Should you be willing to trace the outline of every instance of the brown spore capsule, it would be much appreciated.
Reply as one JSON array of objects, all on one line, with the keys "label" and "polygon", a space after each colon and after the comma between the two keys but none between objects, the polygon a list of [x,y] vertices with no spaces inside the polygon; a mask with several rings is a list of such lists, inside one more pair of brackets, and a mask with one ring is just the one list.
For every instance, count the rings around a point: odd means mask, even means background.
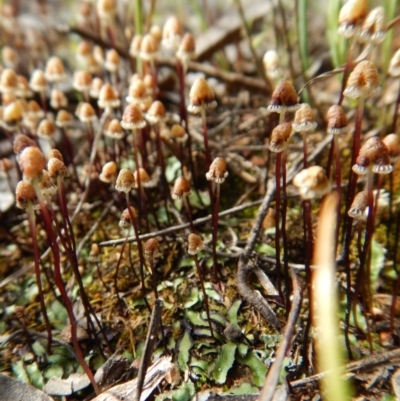
[{"label": "brown spore capsule", "polygon": [[144,252],[147,257],[153,257],[156,252],[157,252],[159,248],[159,244],[158,240],[154,238],[151,238],[147,240],[144,245]]},{"label": "brown spore capsule", "polygon": [[102,182],[109,183],[113,182],[116,178],[117,174],[117,166],[115,162],[114,161],[110,161],[103,165],[101,175],[100,173],[99,178]]},{"label": "brown spore capsule", "polygon": [[162,102],[157,100],[158,101],[154,101],[148,110],[146,114],[146,118],[148,122],[152,125],[158,124],[159,123],[165,119],[166,115],[166,111],[164,106]]},{"label": "brown spore capsule", "polygon": [[137,187],[138,185],[139,179],[140,177],[140,180],[141,186],[145,186],[146,187],[148,182],[150,181],[150,178],[148,174],[144,168],[139,167],[139,169],[136,169],[133,173],[135,181],[135,185]]},{"label": "brown spore capsule", "polygon": [[103,108],[116,108],[120,106],[120,101],[117,93],[111,84],[105,83],[102,87],[99,93],[98,99],[98,103],[99,107]]},{"label": "brown spore capsule", "polygon": [[228,176],[227,168],[225,159],[221,157],[218,157],[214,159],[209,168],[209,170],[206,174],[206,177],[209,181],[213,180],[217,183],[220,184],[224,182],[226,177]]},{"label": "brown spore capsule", "polygon": [[297,132],[309,132],[315,130],[317,124],[314,119],[314,112],[308,104],[304,103],[299,108],[296,112],[293,124],[293,129]]},{"label": "brown spore capsule", "polygon": [[378,90],[379,86],[379,77],[378,72],[374,63],[368,60],[364,60],[359,63],[354,69],[351,73],[348,79],[346,87],[344,91],[344,95],[350,98],[368,97]]},{"label": "brown spore capsule", "polygon": [[27,208],[29,204],[35,205],[37,203],[37,199],[35,191],[33,186],[28,182],[24,181],[20,181],[17,185],[15,195],[16,193],[16,203],[17,207],[21,209],[25,209]]},{"label": "brown spore capsule", "polygon": [[298,102],[298,95],[291,82],[286,80],[282,80],[277,86],[273,92],[270,104],[268,107],[268,111],[280,113],[284,109],[289,111],[293,111],[297,110],[300,106]]},{"label": "brown spore capsule", "polygon": [[363,191],[358,193],[355,197],[353,202],[348,212],[349,216],[356,220],[364,221],[367,219],[368,213],[368,195],[367,191]]},{"label": "brown spore capsule", "polygon": [[135,208],[131,206],[130,209],[126,208],[121,215],[119,223],[119,226],[123,229],[127,230],[131,228],[132,224],[131,217],[131,213],[134,219],[135,217],[136,219],[137,213]]},{"label": "brown spore capsule", "polygon": [[334,105],[329,108],[327,115],[327,133],[334,135],[345,134],[348,130],[348,122],[347,117],[343,109],[340,105]]},{"label": "brown spore capsule", "polygon": [[45,159],[40,149],[35,146],[31,146],[25,148],[20,154],[18,162],[21,170],[23,173],[25,179],[30,180],[40,176],[42,171],[45,167]]},{"label": "brown spore capsule", "polygon": [[145,127],[146,123],[145,118],[144,120],[142,112],[139,107],[133,104],[130,104],[125,108],[123,116],[122,115],[121,126],[125,129],[129,130],[136,129],[140,129]]},{"label": "brown spore capsule", "polygon": [[189,195],[191,191],[191,187],[189,182],[185,177],[181,176],[175,180],[175,181],[172,193],[171,195],[173,199],[180,199],[185,196]]},{"label": "brown spore capsule", "polygon": [[50,158],[55,158],[61,161],[62,162],[64,162],[63,157],[61,153],[58,149],[51,149],[48,154],[48,160],[52,159]]},{"label": "brown spore capsule", "polygon": [[37,146],[34,140],[31,139],[27,136],[23,134],[17,134],[17,135],[14,140],[13,146],[14,154],[19,155],[25,148],[33,146],[33,147]]},{"label": "brown spore capsule", "polygon": [[273,152],[275,153],[279,153],[283,151],[285,147],[286,143],[290,136],[293,130],[292,125],[291,123],[284,123],[277,125],[272,131],[269,145],[269,149]]},{"label": "brown spore capsule", "polygon": [[122,140],[125,134],[122,128],[119,120],[115,119],[112,119],[108,124],[105,130],[104,131],[105,136],[111,139],[116,140]]},{"label": "brown spore capsule", "polygon": [[203,243],[202,239],[198,235],[194,233],[190,233],[188,237],[188,254],[193,255],[197,255],[203,248]]},{"label": "brown spore capsule", "polygon": [[58,178],[64,179],[64,178],[69,176],[68,170],[63,162],[57,158],[50,158],[47,164],[49,176],[53,181],[57,181]]},{"label": "brown spore capsule", "polygon": [[124,168],[120,170],[120,171],[117,178],[115,188],[118,191],[128,193],[135,185],[135,181],[134,176],[131,170]]},{"label": "brown spore capsule", "polygon": [[325,171],[322,167],[318,166],[312,166],[299,172],[293,179],[293,185],[299,189],[300,196],[305,200],[310,200],[319,197],[321,197],[326,194],[330,191],[331,187],[329,180],[326,175]]},{"label": "brown spore capsule", "polygon": [[201,77],[196,80],[193,84],[191,88],[189,96],[190,98],[190,103],[188,107],[188,111],[194,114],[200,114],[202,106],[208,109],[212,109],[216,107],[216,104],[214,92],[210,86],[205,79]]},{"label": "brown spore capsule", "polygon": [[37,136],[41,138],[49,140],[50,139],[55,135],[57,131],[56,127],[52,121],[48,119],[43,119],[39,124],[38,128],[37,129]]},{"label": "brown spore capsule", "polygon": [[65,79],[65,71],[64,66],[62,62],[59,58],[54,56],[50,58],[47,62],[45,70],[45,76],[47,81],[50,82],[58,82],[64,79]]},{"label": "brown spore capsule", "polygon": [[390,159],[392,163],[397,162],[400,158],[400,140],[398,135],[393,133],[391,133],[386,136],[383,140],[383,142],[386,146],[388,150]]}]

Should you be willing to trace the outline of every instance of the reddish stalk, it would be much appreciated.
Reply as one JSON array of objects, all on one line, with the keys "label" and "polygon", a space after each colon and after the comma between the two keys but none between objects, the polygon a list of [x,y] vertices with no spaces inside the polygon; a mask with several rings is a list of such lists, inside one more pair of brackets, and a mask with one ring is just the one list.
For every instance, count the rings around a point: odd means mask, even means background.
[{"label": "reddish stalk", "polygon": [[35,214],[33,206],[30,202],[27,207],[28,219],[31,233],[32,237],[32,243],[34,255],[35,274],[38,288],[38,292],[40,304],[42,315],[44,319],[47,333],[48,337],[47,350],[48,354],[51,354],[52,335],[50,322],[48,317],[47,312],[42,285],[40,271],[40,257],[38,248],[36,228],[35,219]]},{"label": "reddish stalk", "polygon": [[[180,61],[181,60],[177,60],[176,65],[176,69],[178,77],[179,84],[180,102],[180,116],[181,122],[183,121],[185,125],[185,129],[188,136],[187,142],[187,148],[189,160],[189,165],[192,176],[195,179],[196,176],[194,166],[191,149],[192,149],[191,138],[189,131],[188,121],[185,100],[185,77],[184,70]],[[183,163],[183,158],[182,145],[180,146],[181,150],[181,163]]]},{"label": "reddish stalk", "polygon": [[329,151],[327,164],[326,169],[327,176],[330,177],[331,175],[332,160],[333,160],[335,149],[334,135],[333,135],[330,148]]},{"label": "reddish stalk", "polygon": [[[397,267],[397,255],[398,257],[397,246],[394,250],[393,261],[394,268],[397,274],[397,278],[394,285],[393,297],[391,306],[390,317],[390,328],[392,332],[394,329],[395,320],[396,306],[397,295],[400,288],[400,276],[399,271]],[[396,222],[395,242],[395,244],[399,244],[400,232],[400,215],[398,212]]]},{"label": "reddish stalk", "polygon": [[49,244],[53,254],[54,268],[54,277],[56,285],[59,290],[70,320],[72,341],[78,360],[82,368],[87,375],[97,395],[100,394],[100,390],[89,367],[85,361],[79,343],[77,336],[77,324],[73,309],[72,301],[69,298],[64,285],[61,274],[61,264],[60,251],[56,237],[53,231],[50,216],[41,195],[39,186],[37,182],[34,182],[34,187],[40,203],[41,212],[43,219],[45,228],[49,242]]},{"label": "reddish stalk", "polygon": [[152,279],[153,289],[155,296],[156,299],[158,299],[157,281],[157,277],[154,262],[154,256],[152,255],[150,255],[149,260],[150,267],[152,274]]},{"label": "reddish stalk", "polygon": [[334,149],[333,150],[335,154],[335,170],[336,186],[336,190],[338,195],[337,208],[338,208],[337,213],[337,220],[335,240],[335,255],[336,255],[339,238],[341,219],[341,215],[340,211],[341,207],[341,173],[340,152],[339,141],[337,135],[333,135],[333,141],[332,145]]},{"label": "reddish stalk", "polygon": [[61,133],[63,140],[65,144],[68,160],[71,166],[78,185],[82,191],[83,187],[79,180],[79,178],[74,161],[73,153],[73,147],[71,142],[65,130],[65,128],[60,128]]},{"label": "reddish stalk", "polygon": [[129,235],[129,230],[122,245],[121,250],[116,267],[116,268],[114,276],[114,284],[115,292],[117,296],[118,299],[120,299],[119,297],[118,286],[118,275],[121,262],[125,247],[127,243]]},{"label": "reddish stalk", "polygon": [[214,200],[213,219],[212,242],[213,264],[213,272],[214,278],[218,284],[220,290],[222,291],[222,286],[219,275],[218,270],[217,254],[216,247],[218,232],[218,225],[220,196],[220,184],[215,182],[215,196]]},{"label": "reddish stalk", "polygon": [[195,255],[192,255],[195,262],[200,281],[202,289],[205,307],[206,307],[206,312],[210,330],[212,337],[214,337],[213,329],[212,327],[210,315],[208,300],[208,297],[205,290],[203,272],[202,274],[202,269],[198,260],[197,255],[198,254],[193,254]]},{"label": "reddish stalk", "polygon": [[196,231],[194,229],[194,228],[192,216],[190,204],[189,200],[185,194],[182,198],[182,200],[184,204],[189,222],[191,231],[192,232]]},{"label": "reddish stalk", "polygon": [[362,301],[365,310],[367,310],[368,300],[368,295],[371,291],[367,291],[366,285],[367,281],[366,277],[368,276],[366,267],[366,263],[368,252],[369,252],[374,229],[374,210],[373,187],[373,173],[370,168],[367,175],[367,184],[368,204],[368,208],[369,212],[368,215],[363,247],[360,257],[359,274],[357,274],[357,279],[361,276],[359,280],[356,281],[356,288],[362,285],[362,291],[360,292],[364,295]]},{"label": "reddish stalk", "polygon": [[[49,211],[58,233],[62,245],[65,251],[74,275],[79,287],[79,291],[85,311],[87,321],[87,325],[91,332],[95,334],[96,330],[93,322],[89,315],[93,316],[107,346],[111,349],[111,346],[106,335],[105,334],[101,323],[91,305],[83,284],[82,277],[79,270],[75,243],[75,239],[68,213],[67,211],[64,191],[61,177],[57,177],[57,181],[58,185],[60,206],[63,223],[62,228],[60,225],[50,203],[49,204]],[[101,346],[99,347],[100,354],[102,352]]]},{"label": "reddish stalk", "polygon": [[302,133],[303,145],[303,168],[306,169],[308,165],[307,157],[308,152],[307,151],[307,132],[303,131]]},{"label": "reddish stalk", "polygon": [[143,211],[142,194],[142,190],[141,179],[139,171],[139,169],[141,166],[139,163],[138,150],[140,147],[139,133],[141,133],[141,131],[140,130],[138,134],[136,127],[132,129],[133,143],[133,151],[134,155],[135,167],[138,172],[137,176],[138,196],[139,212],[139,216],[141,216]]},{"label": "reddish stalk", "polygon": [[[275,202],[276,206],[275,221],[275,247],[276,261],[277,281],[277,285],[278,289],[281,299],[284,299],[281,286],[281,254],[280,241],[281,233],[280,228],[281,220],[280,222],[281,212],[281,176],[282,160],[282,152],[276,153],[276,164],[275,173],[276,189]],[[283,217],[282,213],[282,224],[284,224]]]},{"label": "reddish stalk", "polygon": [[203,133],[204,143],[205,150],[206,168],[207,171],[209,169],[211,162],[211,154],[209,146],[208,137],[208,133],[206,121],[206,107],[203,102],[201,109],[202,129]]},{"label": "reddish stalk", "polygon": [[[170,200],[170,195],[168,187],[168,183],[166,177],[166,171],[164,159],[162,152],[162,146],[159,123],[158,125],[158,123],[154,125],[154,130],[156,134],[156,143],[159,162],[161,169],[161,175],[163,190],[165,206],[165,207],[167,211],[168,200]],[[168,222],[170,222],[170,220],[169,213],[167,213]]]},{"label": "reddish stalk", "polygon": [[308,313],[306,326],[304,331],[303,342],[303,354],[304,362],[307,366],[308,362],[307,356],[309,331],[311,327],[312,317],[313,293],[311,287],[312,282],[311,271],[311,260],[313,252],[313,248],[312,243],[313,239],[312,228],[311,201],[309,200],[304,200],[303,203],[305,230],[304,229],[306,251],[305,260],[305,268],[308,298],[310,307],[308,309]]},{"label": "reddish stalk", "polygon": [[[281,165],[282,171],[282,226],[282,238],[283,252],[284,274],[285,284],[286,292],[285,290],[286,298],[286,308],[289,314],[290,294],[289,290],[290,286],[290,275],[288,263],[288,244],[286,228],[287,204],[286,179],[286,161],[287,151],[286,145],[282,153]],[[279,285],[279,291],[281,291]]]},{"label": "reddish stalk", "polygon": [[150,305],[148,303],[146,296],[145,288],[144,269],[144,257],[143,253],[142,244],[139,234],[139,231],[136,219],[131,209],[129,198],[129,193],[126,193],[126,200],[127,206],[132,224],[134,229],[135,236],[138,248],[139,258],[140,271],[141,285],[142,294],[144,298],[145,303],[148,309],[151,311]]},{"label": "reddish stalk", "polygon": [[348,53],[346,63],[344,69],[342,78],[342,82],[340,94],[337,105],[341,105],[344,99],[344,92],[346,85],[348,77],[349,77],[350,69],[352,66],[353,51],[354,45],[357,42],[353,39],[352,39],[348,42],[350,42],[349,47],[350,47]]},{"label": "reddish stalk", "polygon": [[[355,163],[359,152],[361,139],[361,128],[364,105],[364,98],[360,96],[356,116],[355,129],[353,137],[353,141],[351,165],[349,175],[349,181],[346,204],[346,210],[349,210],[354,199],[357,181],[357,175],[353,172],[352,167]],[[352,218],[346,213],[344,220],[344,230],[343,228],[344,236],[341,254],[345,265],[347,283],[348,297],[350,294],[351,283],[350,270],[350,263],[349,256],[352,227]],[[349,303],[349,296],[348,301]]]}]

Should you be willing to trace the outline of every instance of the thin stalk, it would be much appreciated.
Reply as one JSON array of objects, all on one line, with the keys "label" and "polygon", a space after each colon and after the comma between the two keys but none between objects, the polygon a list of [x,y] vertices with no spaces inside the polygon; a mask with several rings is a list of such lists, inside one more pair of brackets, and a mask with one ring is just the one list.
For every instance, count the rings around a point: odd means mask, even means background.
[{"label": "thin stalk", "polygon": [[369,323],[367,314],[370,295],[369,280],[369,270],[367,261],[370,249],[374,228],[374,210],[373,187],[373,171],[369,169],[367,179],[368,211],[367,224],[365,234],[363,248],[360,257],[359,269],[357,273],[355,286],[356,290],[354,294],[354,300],[355,298],[354,307],[356,303],[357,294],[361,294],[361,308],[367,327],[367,332],[371,353],[373,349]]},{"label": "thin stalk", "polygon": [[277,5],[281,17],[282,23],[282,27],[283,35],[287,53],[291,79],[294,83],[296,76],[296,69],[294,65],[292,46],[289,36],[290,30],[288,26],[287,20],[286,18],[285,7],[282,0],[278,0]]},{"label": "thin stalk", "polygon": [[331,176],[331,172],[333,161],[333,160],[335,149],[334,137],[332,137],[331,145],[329,151],[327,163],[326,168],[326,174],[329,179]]},{"label": "thin stalk", "polygon": [[335,256],[336,254],[339,239],[341,219],[341,212],[340,214],[341,208],[341,171],[340,150],[339,141],[337,135],[333,135],[333,144],[335,156],[335,170],[336,186],[336,190],[338,195],[337,206],[337,223],[335,231],[336,231],[335,238]]},{"label": "thin stalk", "polygon": [[109,291],[109,289],[103,278],[101,271],[100,264],[101,263],[97,262],[95,263],[97,272],[100,280],[102,284],[106,290],[107,291]]},{"label": "thin stalk", "polygon": [[35,272],[38,289],[39,300],[42,314],[45,324],[48,338],[47,349],[48,354],[51,354],[51,350],[52,336],[51,327],[47,313],[43,290],[42,285],[40,271],[40,257],[38,248],[36,228],[35,214],[34,209],[32,203],[29,203],[27,208],[28,218],[31,233],[32,237],[32,243],[34,255]]},{"label": "thin stalk", "polygon": [[307,158],[307,132],[305,131],[302,132],[303,146],[303,168],[306,169],[308,165]]},{"label": "thin stalk", "polygon": [[[304,230],[306,254],[305,257],[305,271],[306,275],[307,291],[309,302],[307,321],[305,331],[304,329],[303,344],[304,356],[306,356],[308,351],[308,338],[312,320],[313,318],[313,295],[311,286],[312,282],[311,269],[311,260],[313,252],[313,240],[312,223],[311,204],[311,200],[304,200],[303,203],[304,216],[305,230]],[[304,364],[307,365],[307,359],[308,358],[304,357]]]},{"label": "thin stalk", "polygon": [[282,108],[279,114],[279,120],[278,125],[279,125],[283,123],[284,123],[285,119],[286,109],[283,105]]},{"label": "thin stalk", "polygon": [[[357,179],[357,175],[353,172],[352,167],[355,163],[359,152],[361,139],[361,131],[362,119],[364,107],[364,98],[360,96],[356,115],[355,128],[353,139],[352,156],[350,169],[349,176],[349,184],[347,193],[346,210],[347,212],[349,210],[354,199],[356,189]],[[349,264],[349,251],[351,239],[351,234],[352,218],[346,213],[344,221],[344,241],[342,249],[342,256],[346,259],[345,264]],[[346,278],[349,280],[349,277]]]},{"label": "thin stalk", "polygon": [[69,216],[67,207],[63,181],[60,175],[59,177],[58,175],[57,180],[58,194],[62,218],[66,236],[68,238],[71,249],[74,253],[76,250],[76,243],[71,222]]},{"label": "thin stalk", "polygon": [[[352,353],[350,345],[349,333],[352,298],[351,283],[352,282],[350,264],[350,246],[352,235],[352,218],[345,212],[343,231],[343,244],[341,252],[341,258],[344,264],[346,276],[346,296],[345,327],[344,332],[347,351],[350,359],[352,358]],[[347,193],[346,207],[346,211],[349,210],[354,199],[358,177],[352,170],[352,166],[354,165],[359,152],[361,139],[361,129],[364,106],[365,101],[364,97],[360,97],[356,114],[355,128],[353,136],[353,148],[349,176],[349,181]]]},{"label": "thin stalk", "polygon": [[138,137],[138,133],[136,128],[134,128],[133,130],[132,128],[133,144],[133,152],[134,156],[135,166],[137,172],[138,200],[139,207],[138,208],[139,216],[141,216],[143,211],[142,208],[143,208],[142,197],[142,192],[141,179],[139,171],[140,166],[139,162],[138,151],[140,144],[139,138]]},{"label": "thin stalk", "polygon": [[[366,265],[368,252],[369,252],[374,230],[375,210],[374,206],[373,185],[373,173],[370,168],[367,175],[367,188],[368,208],[369,212],[368,213],[367,222],[364,241],[362,253],[361,253],[359,270],[364,276],[363,283],[358,282],[357,285],[362,285],[365,289],[368,281],[368,276],[367,271],[368,269]],[[366,289],[365,293],[366,299],[363,300],[364,304],[364,309],[366,309],[368,302],[370,290]]]},{"label": "thin stalk", "polygon": [[202,126],[204,142],[205,151],[206,165],[206,167],[205,165],[207,172],[209,168],[211,163],[211,154],[209,146],[208,137],[208,133],[206,121],[206,108],[204,104],[204,102],[201,107],[201,112]]},{"label": "thin stalk", "polygon": [[[394,270],[395,270],[397,274],[397,278],[394,285],[393,297],[391,306],[390,317],[390,328],[392,332],[394,329],[395,319],[396,307],[396,303],[398,291],[400,287],[400,276],[397,265],[398,255],[397,247],[395,247],[394,252],[393,258],[393,262]],[[400,212],[398,212],[396,221],[395,244],[399,244],[400,234]]]},{"label": "thin stalk", "polygon": [[220,184],[215,183],[215,195],[214,202],[213,219],[212,242],[213,265],[213,274],[215,279],[219,286],[220,290],[222,290],[222,287],[218,272],[217,253],[216,247],[218,232],[218,217],[220,198]]},{"label": "thin stalk", "polygon": [[[83,284],[82,277],[79,270],[77,255],[75,248],[75,239],[71,223],[67,211],[65,198],[65,194],[63,190],[62,181],[59,176],[57,179],[58,190],[59,188],[60,205],[61,213],[63,221],[63,226],[61,227],[57,219],[57,217],[50,203],[48,204],[50,216],[55,225],[61,243],[64,249],[76,280],[79,287],[79,294],[80,294],[86,315],[87,321],[87,325],[91,332],[95,333],[95,327],[90,315],[93,316],[102,335],[104,340],[108,347],[111,347],[107,337],[104,332],[102,325],[90,303]],[[68,227],[66,221],[69,221],[71,231],[68,235]],[[99,347],[100,354],[103,354],[101,347]]]},{"label": "thin stalk", "polygon": [[89,367],[85,361],[79,343],[77,336],[77,324],[73,309],[72,301],[69,298],[64,285],[61,274],[61,262],[60,251],[56,237],[53,231],[50,216],[46,207],[42,196],[40,192],[39,183],[35,179],[33,183],[40,204],[41,212],[45,228],[53,255],[54,267],[54,277],[56,285],[59,290],[69,318],[71,326],[71,330],[72,342],[79,362],[82,368],[87,375],[97,395],[100,394],[100,390]]},{"label": "thin stalk", "polygon": [[350,73],[350,68],[352,67],[353,63],[353,55],[357,41],[357,32],[350,40],[348,44],[348,50],[346,62],[343,72],[341,87],[340,95],[338,101],[338,105],[341,105],[344,99],[344,92],[348,78]]},{"label": "thin stalk", "polygon": [[[176,70],[179,84],[180,102],[179,108],[180,112],[180,117],[181,123],[184,122],[186,133],[188,136],[187,143],[187,147],[189,159],[189,166],[193,177],[195,177],[195,173],[191,151],[191,137],[189,133],[186,105],[185,98],[185,75],[183,67],[180,61],[181,60],[177,60],[176,65]],[[180,155],[181,159],[181,164],[183,164],[183,155],[182,151]],[[182,150],[182,144],[181,147]],[[183,175],[183,169],[182,172]]]},{"label": "thin stalk", "polygon": [[193,256],[199,277],[200,282],[201,284],[206,311],[208,321],[210,330],[212,337],[214,337],[213,329],[212,326],[211,321],[209,308],[208,297],[205,290],[203,272],[202,274],[202,269],[199,262],[196,254]]},{"label": "thin stalk", "polygon": [[129,193],[126,193],[126,200],[127,206],[132,224],[133,226],[137,244],[138,247],[139,259],[142,294],[147,307],[151,312],[150,304],[149,306],[146,296],[145,290],[144,267],[145,261],[144,263],[144,258],[143,254],[142,243],[139,234],[139,230],[137,222],[135,216],[134,216],[130,206],[129,195]]},{"label": "thin stalk", "polygon": [[186,210],[187,215],[190,225],[191,232],[194,232],[194,228],[192,216],[190,204],[188,197],[185,194],[182,199],[183,202]]},{"label": "thin stalk", "polygon": [[[156,134],[156,143],[158,156],[159,164],[161,168],[161,176],[165,206],[166,210],[168,205],[168,200],[170,200],[170,194],[168,186],[168,182],[166,176],[166,170],[165,163],[162,151],[162,145],[160,132],[160,128],[159,124],[155,124],[154,126],[154,130]],[[168,222],[170,222],[169,212],[167,215]]]},{"label": "thin stalk", "polygon": [[118,299],[121,299],[119,298],[118,283],[118,275],[121,262],[125,247],[126,246],[129,235],[129,230],[128,230],[126,235],[125,240],[122,245],[121,250],[117,263],[114,276],[114,288]]},{"label": "thin stalk", "polygon": [[150,68],[152,77],[153,93],[153,101],[157,99],[157,68],[154,57],[153,59],[152,57],[150,60]]},{"label": "thin stalk", "polygon": [[68,160],[72,167],[73,172],[76,179],[76,181],[80,189],[82,190],[83,188],[82,184],[80,182],[79,178],[74,161],[73,153],[74,155],[74,153],[72,144],[66,132],[65,128],[60,128],[61,134],[62,137],[65,144],[66,149],[66,153],[68,157],[69,160]]},{"label": "thin stalk", "polygon": [[158,299],[157,282],[157,277],[154,262],[154,258],[152,254],[149,259],[150,269],[151,267],[152,279],[153,289],[155,296],[156,299]]},{"label": "thin stalk", "polygon": [[[176,69],[179,83],[180,103],[179,109],[180,111],[180,117],[181,123],[184,122],[185,131],[188,137],[186,142],[186,146],[188,154],[189,166],[195,184],[194,188],[197,196],[201,203],[203,203],[200,195],[197,188],[197,178],[192,155],[192,139],[190,135],[188,121],[186,104],[185,99],[185,72],[182,63],[178,59],[176,65]],[[183,150],[183,146],[184,145],[180,144],[180,158],[182,173],[184,175],[183,165],[184,163]]]},{"label": "thin stalk", "polygon": [[282,153],[281,167],[282,171],[282,229],[281,227],[282,236],[283,254],[284,272],[286,300],[286,309],[289,310],[290,298],[290,291],[289,293],[290,285],[290,275],[288,263],[288,244],[286,228],[287,205],[287,201],[286,182],[287,182],[286,175],[286,167],[287,151],[286,145]]},{"label": "thin stalk", "polygon": [[281,167],[282,152],[276,153],[276,164],[275,173],[276,189],[275,202],[276,206],[275,219],[275,247],[276,261],[277,283],[278,289],[281,299],[283,299],[283,295],[281,285],[281,254],[280,241],[281,233],[280,229],[281,225],[280,217],[281,215],[280,211],[281,207]]}]

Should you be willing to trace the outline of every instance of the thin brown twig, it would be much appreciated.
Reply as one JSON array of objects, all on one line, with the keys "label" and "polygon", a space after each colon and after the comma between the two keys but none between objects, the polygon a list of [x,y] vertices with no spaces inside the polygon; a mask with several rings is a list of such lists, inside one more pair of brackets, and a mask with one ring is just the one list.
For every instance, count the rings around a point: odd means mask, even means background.
[{"label": "thin brown twig", "polygon": [[302,287],[295,272],[291,268],[291,272],[293,287],[293,300],[290,313],[284,331],[282,340],[276,353],[275,360],[272,366],[269,370],[262,390],[260,394],[259,401],[269,401],[273,398],[278,381],[284,359],[288,350],[291,345],[296,323],[300,312],[302,301]]}]

